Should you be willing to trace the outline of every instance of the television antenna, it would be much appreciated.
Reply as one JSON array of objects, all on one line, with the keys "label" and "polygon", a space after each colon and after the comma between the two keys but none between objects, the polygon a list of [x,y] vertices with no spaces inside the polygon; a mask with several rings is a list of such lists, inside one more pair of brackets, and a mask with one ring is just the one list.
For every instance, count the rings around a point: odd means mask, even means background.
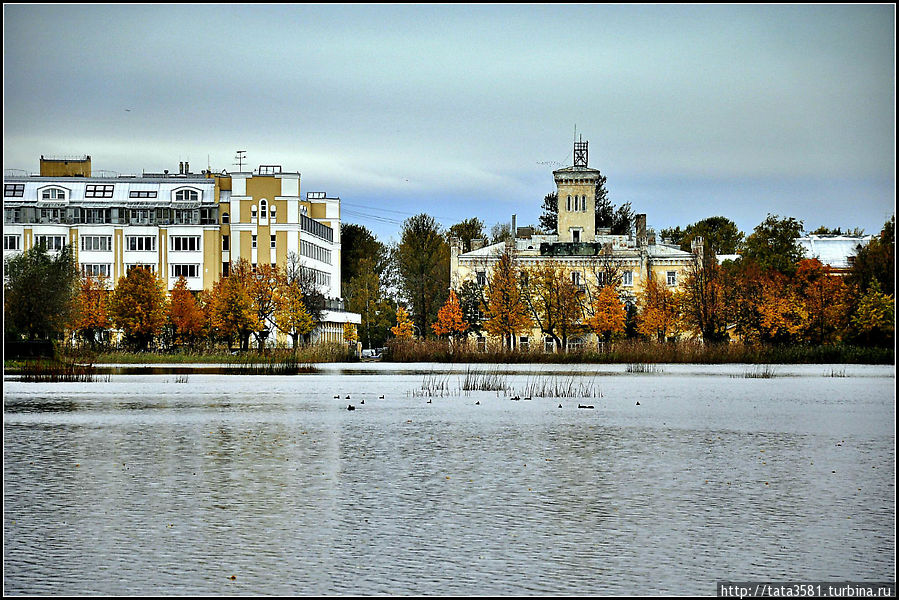
[{"label": "television antenna", "polygon": [[239,167],[239,171],[242,171],[242,167],[245,157],[246,150],[238,150],[234,159],[239,162],[233,163]]}]

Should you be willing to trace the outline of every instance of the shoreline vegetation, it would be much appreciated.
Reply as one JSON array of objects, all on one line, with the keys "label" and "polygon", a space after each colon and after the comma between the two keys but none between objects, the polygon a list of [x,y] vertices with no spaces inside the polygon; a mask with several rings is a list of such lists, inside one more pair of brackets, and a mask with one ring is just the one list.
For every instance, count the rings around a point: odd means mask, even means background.
[{"label": "shoreline vegetation", "polygon": [[[659,343],[636,340],[625,340],[609,344],[602,349],[577,349],[562,353],[548,353],[539,348],[509,350],[496,346],[478,349],[477,344],[451,343],[445,340],[421,339],[390,340],[380,361],[390,363],[411,363],[424,362],[490,364],[626,364],[629,372],[658,372],[657,364],[862,364],[895,365],[895,348],[840,345],[749,345],[741,343],[707,344],[691,341]],[[72,382],[106,380],[96,365],[183,365],[196,364],[219,365],[229,374],[286,375],[317,372],[316,364],[361,361],[347,345],[335,343],[305,346],[295,349],[272,349],[262,352],[195,351],[184,349],[168,352],[138,352],[63,348],[52,358],[24,359],[4,359],[5,375],[20,375],[23,382]]]}]

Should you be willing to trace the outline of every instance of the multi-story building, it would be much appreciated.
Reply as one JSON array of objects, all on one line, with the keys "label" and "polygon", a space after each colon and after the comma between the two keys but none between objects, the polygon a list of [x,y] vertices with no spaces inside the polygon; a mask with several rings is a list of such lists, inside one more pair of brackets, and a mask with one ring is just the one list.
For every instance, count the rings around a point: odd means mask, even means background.
[{"label": "multi-story building", "polygon": [[316,192],[301,196],[299,172],[283,172],[280,166],[264,165],[251,172],[191,173],[187,162],[179,164],[179,173],[144,173],[140,176],[93,177],[90,157],[55,159],[42,157],[39,176],[4,176],[4,257],[42,243],[52,252],[70,244],[82,272],[106,276],[115,281],[137,265],[149,268],[166,281],[170,291],[180,276],[184,276],[191,291],[210,289],[219,277],[228,275],[229,264],[243,258],[253,264],[276,264],[286,269],[288,262],[313,274],[319,290],[329,299],[324,321],[313,338],[341,342],[344,322],[360,323],[360,315],[342,310],[340,260],[340,199]]},{"label": "multi-story building", "polygon": [[[512,220],[513,241],[508,242],[520,266],[526,269],[547,261],[554,261],[562,266],[575,284],[583,290],[589,285],[602,287],[611,272],[620,282],[618,291],[623,303],[632,305],[650,277],[673,290],[680,287],[696,255],[657,239],[655,232],[646,228],[646,214],[636,214],[635,228],[626,235],[613,235],[608,228],[595,228],[595,190],[601,171],[587,167],[587,142],[575,142],[574,165],[553,172],[558,202],[557,233],[548,235],[536,234],[529,228],[516,228],[514,214]],[[466,280],[472,280],[483,286],[489,281],[491,270],[507,246],[505,242],[484,246],[472,239],[472,250],[463,254],[461,240],[454,239],[451,246],[450,286],[458,291]],[[547,349],[552,348],[553,339],[544,337],[539,329],[520,333],[515,343],[527,347],[534,346],[534,340],[542,341]],[[596,340],[595,334],[569,341],[570,346],[578,347]],[[701,251],[701,239],[695,246],[695,252]]]}]

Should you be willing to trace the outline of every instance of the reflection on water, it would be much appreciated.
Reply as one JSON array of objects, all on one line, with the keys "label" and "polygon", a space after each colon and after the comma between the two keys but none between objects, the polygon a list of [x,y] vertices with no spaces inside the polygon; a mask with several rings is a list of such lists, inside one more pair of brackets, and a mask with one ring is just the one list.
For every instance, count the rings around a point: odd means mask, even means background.
[{"label": "reflection on water", "polygon": [[[668,366],[663,374],[633,375],[611,366],[583,372],[592,379],[601,370],[602,398],[590,398],[595,410],[578,410],[576,398],[539,398],[517,402],[493,391],[428,400],[413,395],[433,366],[397,370],[356,365],[302,376],[226,376],[191,372],[186,384],[166,375],[116,375],[106,383],[32,384],[6,381],[4,396],[4,592],[11,594],[439,594],[448,595],[577,594],[712,594],[718,580],[892,580],[895,575],[895,380],[893,368],[849,367],[846,378],[823,378],[826,367],[778,367],[778,378],[768,380],[732,378],[737,367]],[[508,371],[509,383],[519,386],[535,373],[519,366]],[[464,375],[465,365],[445,371]]]}]

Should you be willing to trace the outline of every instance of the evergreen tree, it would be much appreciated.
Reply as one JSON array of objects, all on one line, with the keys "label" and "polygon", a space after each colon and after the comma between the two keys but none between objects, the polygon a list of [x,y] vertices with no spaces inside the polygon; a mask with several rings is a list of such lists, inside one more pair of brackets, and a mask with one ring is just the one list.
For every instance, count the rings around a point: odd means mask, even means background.
[{"label": "evergreen tree", "polygon": [[78,291],[79,276],[71,246],[66,245],[55,256],[51,255],[43,245],[38,245],[5,260],[4,273],[4,328],[6,334],[23,335],[29,339],[52,339],[60,336],[70,322]]}]

